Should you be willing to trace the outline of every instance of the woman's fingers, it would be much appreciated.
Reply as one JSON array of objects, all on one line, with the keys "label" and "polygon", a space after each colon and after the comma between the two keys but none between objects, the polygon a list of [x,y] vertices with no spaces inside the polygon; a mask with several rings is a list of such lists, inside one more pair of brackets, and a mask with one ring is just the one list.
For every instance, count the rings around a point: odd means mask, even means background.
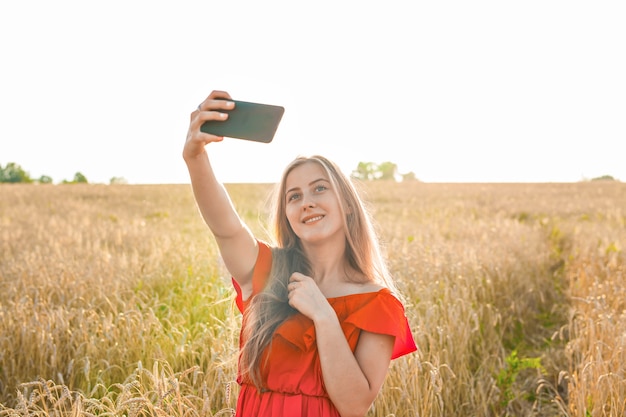
[{"label": "woman's fingers", "polygon": [[299,282],[303,281],[308,278],[308,279],[312,279],[303,274],[298,272],[294,272],[290,277],[290,282]]},{"label": "woman's fingers", "polygon": [[298,282],[292,282],[288,285],[288,289],[291,293],[291,291],[294,291],[302,286],[302,283]]},{"label": "woman's fingers", "polygon": [[209,95],[191,114],[190,119],[190,130],[193,133],[206,134],[200,131],[200,128],[204,122],[215,120],[225,120],[228,118],[228,114],[220,111],[223,110],[230,110],[234,108],[234,104],[231,100],[231,97],[226,91],[214,90]]},{"label": "woman's fingers", "polygon": [[200,129],[203,124],[208,121],[222,121],[228,119],[228,113],[221,111],[224,110],[232,110],[235,106],[234,102],[222,99],[213,99],[211,95],[199,105],[197,109],[192,112],[190,116],[190,133],[200,135],[205,140],[211,141],[207,136],[212,136],[214,140],[220,136],[211,135],[203,132]]},{"label": "woman's fingers", "polygon": [[289,305],[297,310],[304,315],[313,320],[321,315],[327,315],[330,307],[332,313],[332,308],[314,280],[312,278],[300,273],[293,273],[290,277],[290,282],[288,285],[288,301]]},{"label": "woman's fingers", "polygon": [[203,102],[199,104],[197,110],[203,111],[212,110],[220,110],[218,109],[226,110],[234,108],[234,103],[231,102],[232,98],[227,92],[218,90],[213,90],[209,95]]},{"label": "woman's fingers", "polygon": [[206,133],[201,131],[201,126],[208,121],[223,121],[228,118],[228,114],[222,110],[229,110],[235,108],[230,95],[226,91],[215,90],[210,93],[208,97],[193,110],[190,116],[190,122],[184,152],[184,156],[190,158],[202,154],[206,145],[212,142],[218,142],[223,140],[223,137]]},{"label": "woman's fingers", "polygon": [[296,272],[290,276],[290,281],[288,285],[289,296],[290,295],[291,297],[291,293],[300,288],[303,288],[305,285],[304,281],[308,278],[311,279],[300,273]]}]

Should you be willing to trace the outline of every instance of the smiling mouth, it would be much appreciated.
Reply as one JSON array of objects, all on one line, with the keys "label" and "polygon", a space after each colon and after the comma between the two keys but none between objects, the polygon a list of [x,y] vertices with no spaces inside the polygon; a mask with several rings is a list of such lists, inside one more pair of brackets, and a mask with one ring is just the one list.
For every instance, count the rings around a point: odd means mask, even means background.
[{"label": "smiling mouth", "polygon": [[308,218],[303,221],[303,223],[307,224],[308,223],[314,222],[320,220],[324,217],[323,215],[319,215],[317,216],[313,216],[315,217]]}]

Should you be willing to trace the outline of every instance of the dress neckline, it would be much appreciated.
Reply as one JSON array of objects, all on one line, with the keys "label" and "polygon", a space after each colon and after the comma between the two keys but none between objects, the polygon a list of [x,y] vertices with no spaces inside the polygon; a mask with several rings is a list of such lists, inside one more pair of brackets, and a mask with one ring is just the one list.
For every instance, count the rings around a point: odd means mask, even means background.
[{"label": "dress neckline", "polygon": [[380,289],[375,291],[369,291],[365,292],[348,294],[340,296],[330,297],[325,297],[328,301],[341,299],[344,298],[348,298],[358,296],[366,296],[380,293],[385,292],[389,293],[390,292],[388,288],[384,287]]}]

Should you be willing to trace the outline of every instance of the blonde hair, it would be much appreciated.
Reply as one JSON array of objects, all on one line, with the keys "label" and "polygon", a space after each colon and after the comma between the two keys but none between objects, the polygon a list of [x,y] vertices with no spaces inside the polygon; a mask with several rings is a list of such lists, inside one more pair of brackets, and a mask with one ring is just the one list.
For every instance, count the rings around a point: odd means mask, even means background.
[{"label": "blonde hair", "polygon": [[263,390],[263,384],[261,372],[265,349],[271,346],[272,336],[277,327],[296,311],[288,304],[287,287],[291,274],[296,271],[307,275],[311,275],[311,266],[303,251],[300,239],[294,232],[286,217],[286,180],[292,170],[306,163],[316,163],[325,171],[338,200],[343,217],[346,242],[345,257],[349,266],[358,273],[355,282],[374,282],[386,287],[397,294],[393,280],[389,273],[380,249],[380,243],[369,214],[355,187],[350,178],[343,174],[337,165],[323,156],[316,155],[309,157],[299,157],[292,161],[285,169],[274,193],[272,223],[277,247],[272,249],[272,267],[268,283],[263,291],[252,298],[248,307],[247,316],[243,324],[243,336],[246,341],[241,352],[240,362],[242,374],[248,377],[258,389]]}]

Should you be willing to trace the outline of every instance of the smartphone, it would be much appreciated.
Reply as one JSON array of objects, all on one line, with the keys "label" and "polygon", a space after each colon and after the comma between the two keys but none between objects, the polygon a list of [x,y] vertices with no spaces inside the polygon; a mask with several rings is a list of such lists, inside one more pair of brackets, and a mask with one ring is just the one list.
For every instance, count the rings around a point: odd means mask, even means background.
[{"label": "smartphone", "polygon": [[284,107],[280,106],[256,103],[243,101],[231,100],[235,103],[235,107],[231,110],[218,110],[221,112],[228,113],[228,118],[223,121],[213,120],[205,122],[201,127],[202,132],[209,133],[214,135],[247,140],[259,142],[268,143],[272,141],[284,113]]}]

